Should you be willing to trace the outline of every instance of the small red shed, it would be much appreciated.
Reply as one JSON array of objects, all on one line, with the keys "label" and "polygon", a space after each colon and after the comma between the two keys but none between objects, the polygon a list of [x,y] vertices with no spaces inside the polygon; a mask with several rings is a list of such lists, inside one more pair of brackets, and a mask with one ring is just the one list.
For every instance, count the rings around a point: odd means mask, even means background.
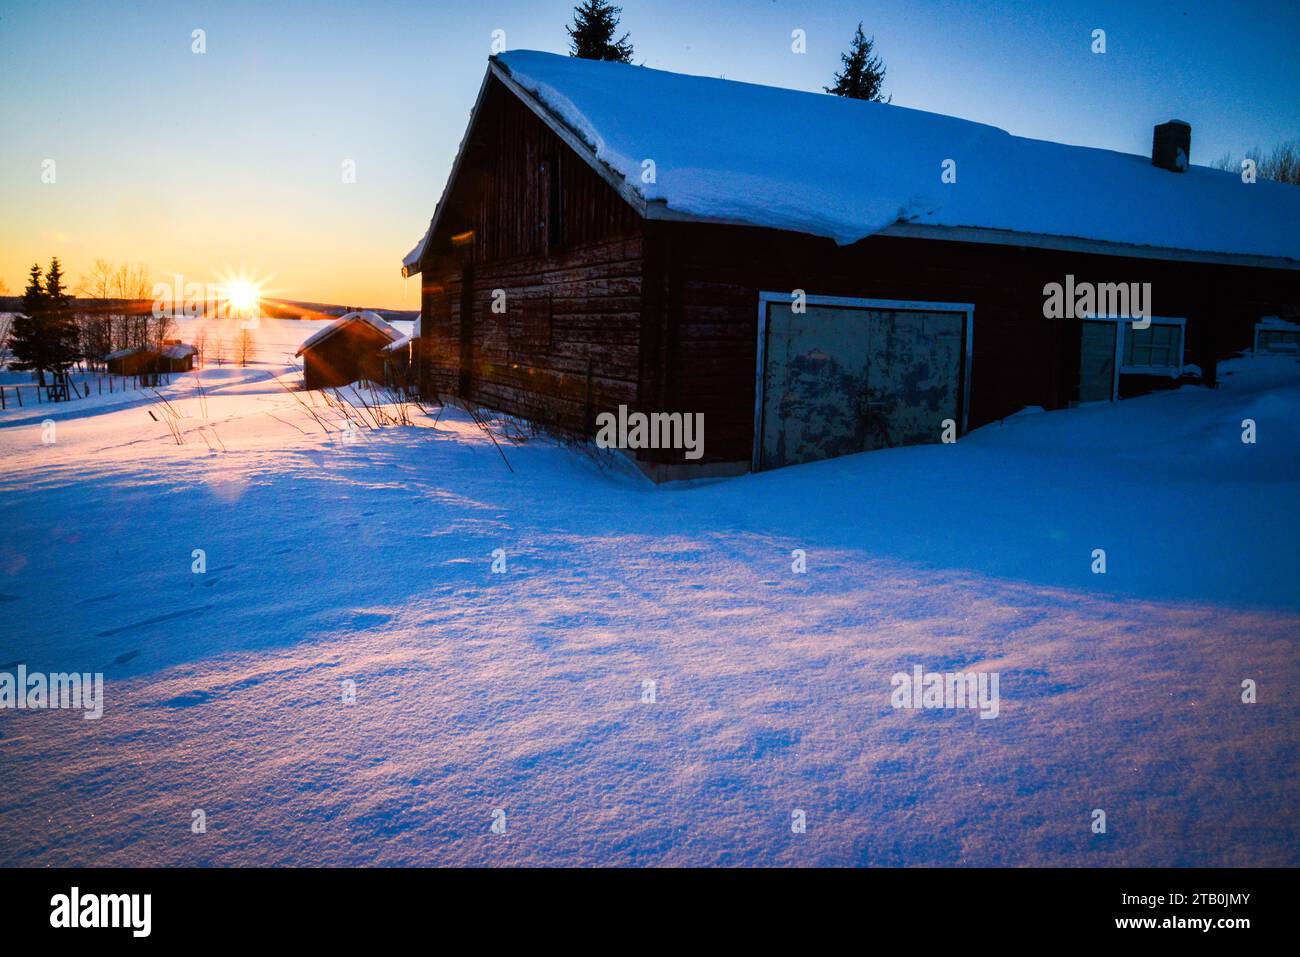
[{"label": "small red shed", "polygon": [[109,375],[131,376],[152,374],[156,371],[159,355],[156,351],[143,347],[132,347],[111,352],[104,357]]},{"label": "small red shed", "polygon": [[304,378],[308,390],[343,386],[359,380],[381,380],[383,373],[382,349],[402,337],[400,333],[373,311],[347,313],[315,333],[302,344],[295,355],[303,357]]}]

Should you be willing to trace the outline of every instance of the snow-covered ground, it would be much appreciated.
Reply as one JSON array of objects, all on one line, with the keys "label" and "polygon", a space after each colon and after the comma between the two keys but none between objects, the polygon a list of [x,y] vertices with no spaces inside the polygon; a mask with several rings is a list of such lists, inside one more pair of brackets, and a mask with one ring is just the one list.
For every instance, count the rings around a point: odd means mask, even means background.
[{"label": "snow-covered ground", "polygon": [[[31,417],[0,420],[0,671],[104,671],[104,718],[87,722],[75,711],[0,711],[0,864],[819,864],[1300,865],[1300,555],[1300,362],[1283,357],[1227,363],[1221,390],[1187,389],[1114,404],[1012,418],[946,445],[877,452],[725,481],[654,487],[627,470],[538,438],[498,449],[462,412],[415,414],[413,426],[344,433],[322,397],[284,391],[267,363],[174,383],[168,390],[185,443],[177,444],[156,401],[58,416],[54,445]],[[913,668],[999,672],[1000,714],[990,721],[969,710],[894,710],[890,676]],[[1257,682],[1258,704],[1242,704],[1242,680]],[[1244,418],[1256,420],[1258,442],[1241,443]],[[807,573],[792,573],[792,550],[806,551]],[[1106,811],[1106,834],[1092,833],[1093,809]],[[1092,573],[1096,548],[1106,549],[1107,574]],[[206,573],[193,573],[193,549],[206,551]],[[191,833],[194,811],[204,811],[207,833]],[[791,831],[793,811],[805,812],[806,834]],[[505,549],[505,573],[491,571],[495,549]]]},{"label": "snow-covered ground", "polygon": [[[302,363],[294,356],[300,344],[330,324],[332,320],[261,319],[253,330],[247,366],[240,365],[237,347],[240,331],[237,320],[178,318],[172,336],[192,344],[203,334],[206,360],[197,371],[197,378],[171,373],[170,384],[159,389],[163,395],[183,394],[195,388],[263,380],[272,376],[297,376],[300,384]],[[0,425],[41,421],[53,414],[55,419],[99,413],[108,407],[147,406],[158,400],[152,388],[142,388],[136,378],[73,370],[72,376],[81,397],[62,405],[50,406],[37,393],[34,374],[0,367],[0,386],[7,387],[5,408],[0,410]],[[413,322],[399,320],[389,324],[403,334],[408,334]],[[15,386],[21,387],[21,401],[15,397]]]}]

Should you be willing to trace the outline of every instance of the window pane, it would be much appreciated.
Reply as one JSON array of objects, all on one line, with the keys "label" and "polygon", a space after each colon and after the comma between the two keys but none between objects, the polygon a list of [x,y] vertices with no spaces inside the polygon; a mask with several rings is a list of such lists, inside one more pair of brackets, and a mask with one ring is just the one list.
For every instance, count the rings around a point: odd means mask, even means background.
[{"label": "window pane", "polygon": [[1182,329],[1178,325],[1153,323],[1148,329],[1134,329],[1131,323],[1125,323],[1124,365],[1137,368],[1178,369],[1180,361]]}]

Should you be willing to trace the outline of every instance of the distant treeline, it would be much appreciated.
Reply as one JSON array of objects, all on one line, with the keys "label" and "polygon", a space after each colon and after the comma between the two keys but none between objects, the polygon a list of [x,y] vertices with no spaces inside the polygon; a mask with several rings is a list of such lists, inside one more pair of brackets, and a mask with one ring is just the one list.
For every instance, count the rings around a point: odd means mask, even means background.
[{"label": "distant treeline", "polygon": [[[76,311],[90,313],[100,312],[125,315],[144,315],[152,312],[152,300],[135,300],[71,297],[69,301]],[[22,312],[22,296],[0,296],[0,312]]]},{"label": "distant treeline", "polygon": [[[365,310],[365,307],[356,307],[304,302],[285,301],[264,299],[260,304],[262,317],[267,318],[302,319],[330,319],[351,311]],[[153,308],[153,300],[136,300],[89,297],[75,297],[70,301],[74,310],[81,313],[104,313],[118,315],[150,315]],[[412,321],[420,316],[419,310],[397,310],[375,309],[385,320]],[[0,312],[16,313],[21,311],[22,296],[0,296]]]}]

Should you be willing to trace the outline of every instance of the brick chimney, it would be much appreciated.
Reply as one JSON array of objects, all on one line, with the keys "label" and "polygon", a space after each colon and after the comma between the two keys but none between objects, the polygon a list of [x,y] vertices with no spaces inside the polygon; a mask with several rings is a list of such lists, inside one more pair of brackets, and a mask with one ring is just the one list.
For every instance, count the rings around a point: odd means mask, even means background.
[{"label": "brick chimney", "polygon": [[1174,172],[1186,172],[1190,162],[1190,148],[1191,128],[1189,123],[1175,119],[1155,126],[1152,147],[1152,164],[1163,169]]}]

